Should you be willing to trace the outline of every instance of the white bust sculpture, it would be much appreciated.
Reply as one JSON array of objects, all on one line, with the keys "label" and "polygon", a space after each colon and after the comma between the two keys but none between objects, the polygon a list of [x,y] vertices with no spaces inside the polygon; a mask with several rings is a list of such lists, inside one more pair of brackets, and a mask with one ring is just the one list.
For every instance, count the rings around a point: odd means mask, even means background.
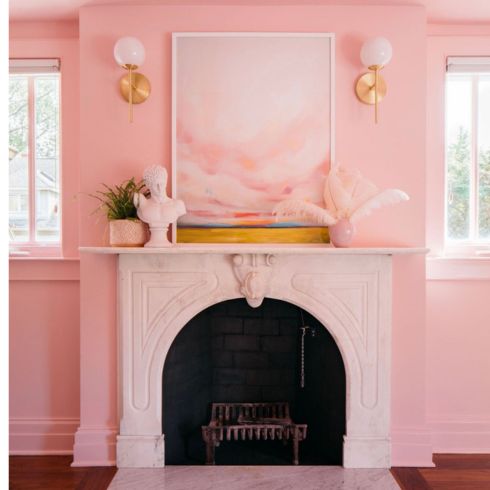
[{"label": "white bust sculpture", "polygon": [[143,176],[146,186],[150,190],[151,198],[147,198],[141,193],[134,194],[134,203],[137,210],[138,217],[143,221],[149,224],[151,235],[150,239],[145,245],[145,247],[163,247],[171,245],[167,237],[168,226],[186,213],[184,202],[180,200],[176,200],[168,197],[166,191],[168,176],[167,172],[163,166],[156,165],[146,168]]}]

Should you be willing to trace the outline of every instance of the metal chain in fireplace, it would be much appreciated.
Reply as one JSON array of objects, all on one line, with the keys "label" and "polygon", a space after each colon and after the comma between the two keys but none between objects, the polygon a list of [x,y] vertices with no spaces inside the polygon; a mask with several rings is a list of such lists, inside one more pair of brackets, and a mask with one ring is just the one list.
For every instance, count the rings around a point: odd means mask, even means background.
[{"label": "metal chain in fireplace", "polygon": [[314,337],[316,333],[315,329],[311,327],[305,325],[304,318],[302,309],[300,310],[301,320],[301,328],[300,326],[301,334],[301,356],[300,363],[301,361],[300,370],[300,387],[303,388],[305,387],[305,337],[308,330],[310,331],[312,337]]}]

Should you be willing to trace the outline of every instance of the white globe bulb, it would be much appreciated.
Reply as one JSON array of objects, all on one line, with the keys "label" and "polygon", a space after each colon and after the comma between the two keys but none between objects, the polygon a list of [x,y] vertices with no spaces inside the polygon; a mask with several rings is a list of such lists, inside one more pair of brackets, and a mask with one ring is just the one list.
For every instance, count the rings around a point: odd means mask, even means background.
[{"label": "white globe bulb", "polygon": [[117,41],[114,47],[114,57],[117,63],[122,66],[127,65],[134,65],[139,66],[145,61],[145,49],[142,43],[137,38],[131,37],[123,37]]},{"label": "white globe bulb", "polygon": [[367,67],[377,65],[386,66],[392,58],[392,47],[390,42],[386,38],[380,37],[376,37],[365,42],[361,49],[360,55],[362,63]]}]

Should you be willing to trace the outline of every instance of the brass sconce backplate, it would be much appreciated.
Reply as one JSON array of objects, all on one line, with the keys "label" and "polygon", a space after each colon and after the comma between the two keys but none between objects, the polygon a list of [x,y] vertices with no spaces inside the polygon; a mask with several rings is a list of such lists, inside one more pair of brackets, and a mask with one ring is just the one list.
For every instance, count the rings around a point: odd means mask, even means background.
[{"label": "brass sconce backplate", "polygon": [[[140,73],[132,72],[131,76],[132,82],[132,104],[139,104],[143,102],[147,99],[150,94],[151,90],[151,86],[149,80],[145,76]],[[120,90],[121,94],[125,100],[129,102],[129,74],[125,74],[120,80]]]},{"label": "brass sconce backplate", "polygon": [[[375,84],[375,72],[368,72],[359,77],[357,81],[355,89],[356,94],[360,101],[367,104],[374,105],[375,103],[375,92],[374,88]],[[387,87],[385,82],[383,78],[378,73],[378,102],[383,99],[387,92]]]}]

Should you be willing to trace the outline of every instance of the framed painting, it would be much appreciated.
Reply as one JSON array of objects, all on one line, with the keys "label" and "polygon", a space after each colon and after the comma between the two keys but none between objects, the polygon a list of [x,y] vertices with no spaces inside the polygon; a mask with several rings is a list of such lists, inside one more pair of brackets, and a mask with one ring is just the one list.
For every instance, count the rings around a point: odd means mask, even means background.
[{"label": "framed painting", "polygon": [[285,199],[304,199],[322,206],[324,178],[334,157],[334,35],[327,33],[174,33],[172,41],[172,196],[185,202],[187,214],[179,219],[174,235],[175,242],[222,243],[312,243],[328,241],[328,229],[300,222],[277,222],[272,212],[276,204]]}]

